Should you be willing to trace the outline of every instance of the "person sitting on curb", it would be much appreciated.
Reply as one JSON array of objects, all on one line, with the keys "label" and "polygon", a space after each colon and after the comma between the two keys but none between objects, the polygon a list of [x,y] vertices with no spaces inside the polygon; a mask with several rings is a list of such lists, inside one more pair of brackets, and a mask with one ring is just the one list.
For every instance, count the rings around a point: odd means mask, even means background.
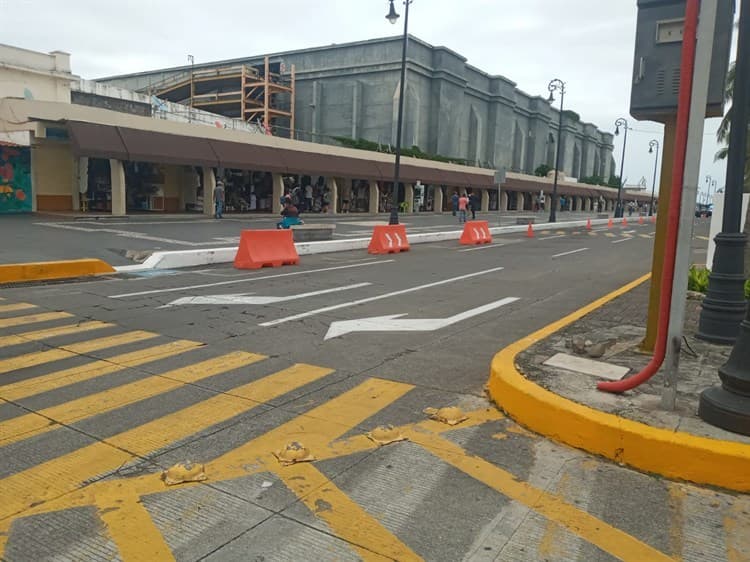
[{"label": "person sitting on curb", "polygon": [[299,212],[297,208],[294,204],[288,202],[284,204],[284,208],[281,213],[283,218],[277,225],[277,229],[288,229],[294,225],[305,224],[299,217]]}]

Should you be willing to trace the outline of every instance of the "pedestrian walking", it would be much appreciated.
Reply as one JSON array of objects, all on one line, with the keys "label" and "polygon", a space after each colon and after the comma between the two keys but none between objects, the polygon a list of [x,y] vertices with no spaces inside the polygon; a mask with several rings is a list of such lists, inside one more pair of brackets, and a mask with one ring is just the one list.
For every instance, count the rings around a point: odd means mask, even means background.
[{"label": "pedestrian walking", "polygon": [[469,198],[464,193],[458,200],[458,211],[459,223],[466,223],[467,209],[469,202]]},{"label": "pedestrian walking", "polygon": [[304,187],[305,201],[305,210],[312,213],[313,207],[313,187],[309,183]]},{"label": "pedestrian walking", "polygon": [[224,185],[222,181],[218,181],[213,191],[214,200],[215,208],[215,218],[219,219],[223,218],[223,214],[225,199],[225,190]]},{"label": "pedestrian walking", "polygon": [[453,216],[456,216],[458,208],[459,201],[459,197],[458,193],[454,191],[454,192],[451,198],[452,206],[452,212]]},{"label": "pedestrian walking", "polygon": [[478,195],[476,193],[472,193],[469,197],[469,206],[472,216],[472,220],[476,220],[476,213],[479,209],[480,203]]}]

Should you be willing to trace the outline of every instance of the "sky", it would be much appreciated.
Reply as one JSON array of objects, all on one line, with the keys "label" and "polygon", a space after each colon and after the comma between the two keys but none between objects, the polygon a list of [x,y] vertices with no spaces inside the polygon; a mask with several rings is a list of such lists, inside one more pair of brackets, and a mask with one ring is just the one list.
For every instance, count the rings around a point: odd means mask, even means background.
[{"label": "sky", "polygon": [[[188,53],[198,63],[397,35],[401,33],[403,17],[395,27],[385,19],[389,4],[387,0],[214,0],[210,2],[191,0],[129,0],[125,2],[103,2],[99,0],[0,0],[1,43],[44,52],[60,50],[70,53],[73,73],[87,79],[187,64]],[[647,153],[650,139],[662,142],[663,128],[659,123],[635,120],[628,114],[637,8],[634,0],[413,0],[409,14],[409,33],[433,45],[444,45],[465,57],[468,63],[490,74],[504,75],[526,93],[546,96],[548,82],[555,77],[566,82],[565,105],[602,130],[613,131],[616,118],[625,117],[629,123],[624,172],[628,186],[644,178],[651,189],[655,155]],[[707,174],[712,176],[720,189],[725,184],[726,162],[715,162],[715,133],[720,119],[708,119],[706,123],[698,187],[705,191]],[[619,174],[623,135],[616,137],[614,153]],[[396,0],[396,10],[403,15],[403,0]]]}]

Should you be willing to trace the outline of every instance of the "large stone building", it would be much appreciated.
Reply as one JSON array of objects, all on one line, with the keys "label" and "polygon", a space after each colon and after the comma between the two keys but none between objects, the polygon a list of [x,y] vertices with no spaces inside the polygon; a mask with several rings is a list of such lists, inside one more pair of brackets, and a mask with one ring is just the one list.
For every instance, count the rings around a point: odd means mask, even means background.
[{"label": "large stone building", "polygon": [[[424,152],[465,160],[483,167],[501,168],[530,175],[541,163],[554,167],[559,113],[544,97],[530,95],[516,88],[516,84],[503,76],[488,74],[470,65],[464,57],[445,47],[431,45],[410,36],[407,54],[407,71],[403,137],[403,147],[417,146]],[[266,56],[277,69],[295,70],[296,92],[293,106],[296,137],[324,143],[328,135],[370,140],[384,145],[395,144],[402,42],[400,36],[186,66],[105,78],[98,81],[137,91],[159,92],[166,85],[189,77],[193,73],[245,65],[260,68]],[[607,179],[614,171],[612,135],[582,121],[574,111],[564,111],[560,170],[570,177],[600,176]],[[237,110],[226,103],[226,115],[236,117]],[[220,98],[222,85],[217,85],[210,94]]]}]

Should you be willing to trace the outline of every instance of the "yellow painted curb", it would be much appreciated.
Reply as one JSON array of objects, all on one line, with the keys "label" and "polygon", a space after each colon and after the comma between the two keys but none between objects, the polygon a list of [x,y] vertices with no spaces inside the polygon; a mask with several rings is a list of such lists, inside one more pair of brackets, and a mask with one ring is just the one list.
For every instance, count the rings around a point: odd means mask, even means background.
[{"label": "yellow painted curb", "polygon": [[519,353],[648,280],[651,275],[646,275],[503,349],[493,358],[488,388],[491,399],[516,421],[534,431],[557,441],[644,471],[655,473],[671,478],[712,485],[743,492],[750,492],[750,445],[695,436],[688,433],[656,428],[582,405],[548,391],[525,378],[516,368],[515,359]]},{"label": "yellow painted curb", "polygon": [[0,265],[0,283],[8,283],[83,277],[116,272],[112,266],[99,259],[81,259],[77,260],[23,263]]}]

